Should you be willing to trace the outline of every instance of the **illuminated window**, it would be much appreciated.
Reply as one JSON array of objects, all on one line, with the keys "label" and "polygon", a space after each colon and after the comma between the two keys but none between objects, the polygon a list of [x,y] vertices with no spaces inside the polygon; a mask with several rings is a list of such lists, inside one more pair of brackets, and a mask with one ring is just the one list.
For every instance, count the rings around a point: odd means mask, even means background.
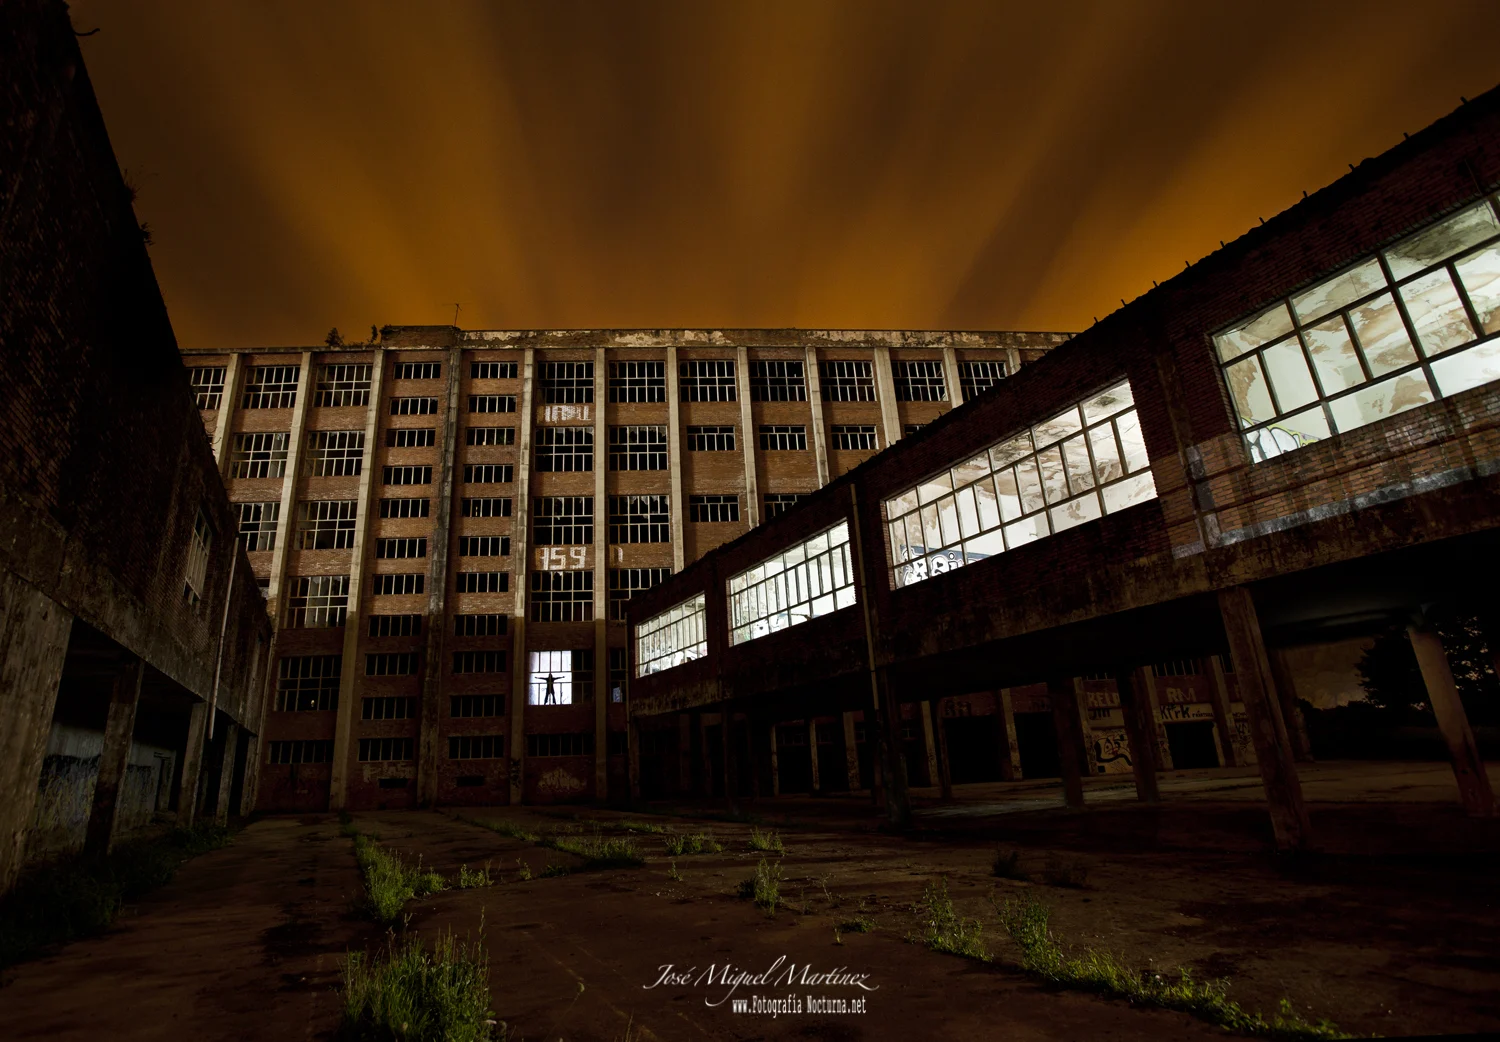
[{"label": "illuminated window", "polygon": [[613,471],[646,471],[667,469],[667,432],[665,426],[612,426],[609,430],[609,469]]},{"label": "illuminated window", "polygon": [[287,604],[287,627],[292,628],[316,628],[339,627],[345,625],[349,585],[349,575],[294,576],[289,579],[289,594]]},{"label": "illuminated window", "polygon": [[242,397],[242,409],[253,409],[291,408],[295,403],[301,365],[287,366],[252,366]]},{"label": "illuminated window", "polygon": [[752,402],[807,401],[803,361],[756,361],[750,363],[750,389]]},{"label": "illuminated window", "polygon": [[587,660],[584,651],[566,650],[530,651],[529,665],[528,701],[530,705],[570,705],[586,699],[583,687],[592,680],[592,662]]},{"label": "illuminated window", "polygon": [[729,580],[730,643],[743,643],[855,604],[854,576],[847,521],[842,523],[763,561]]},{"label": "illuminated window", "polygon": [[238,514],[238,539],[246,551],[266,551],[274,549],[280,502],[236,503]]},{"label": "illuminated window", "polygon": [[737,400],[736,395],[735,363],[731,360],[702,360],[680,362],[679,372],[680,400],[686,402],[727,402]]},{"label": "illuminated window", "polygon": [[196,406],[200,410],[217,410],[220,406],[225,379],[226,367],[220,366],[188,368],[190,384],[194,394]]},{"label": "illuminated window", "polygon": [[897,401],[947,401],[947,396],[942,360],[924,361],[897,361],[892,363],[893,376]]},{"label": "illuminated window", "polygon": [[364,431],[315,431],[310,433],[308,443],[310,472],[314,476],[356,476],[361,474],[364,448]]},{"label": "illuminated window", "polygon": [[543,401],[548,404],[584,404],[593,402],[594,382],[594,362],[547,362],[542,365],[542,381]]},{"label": "illuminated window", "polygon": [[637,625],[635,629],[637,676],[646,676],[707,655],[706,632],[706,595],[699,594]]},{"label": "illuminated window", "polygon": [[368,364],[331,364],[321,366],[315,388],[314,407],[362,407],[368,405],[371,385],[372,366]]},{"label": "illuminated window", "polygon": [[665,362],[661,361],[641,361],[611,362],[609,366],[608,393],[610,402],[635,403],[655,403],[666,402]]},{"label": "illuminated window", "polygon": [[960,385],[964,400],[967,401],[999,383],[1007,374],[1005,362],[997,361],[959,362]]},{"label": "illuminated window", "polygon": [[1500,223],[1489,200],[1433,224],[1308,289],[1299,292],[1213,338],[1251,459],[1258,462],[1500,378],[1500,264]]},{"label": "illuminated window", "polygon": [[1157,497],[1129,382],[1122,382],[885,501],[895,584],[902,587],[1025,544]]}]

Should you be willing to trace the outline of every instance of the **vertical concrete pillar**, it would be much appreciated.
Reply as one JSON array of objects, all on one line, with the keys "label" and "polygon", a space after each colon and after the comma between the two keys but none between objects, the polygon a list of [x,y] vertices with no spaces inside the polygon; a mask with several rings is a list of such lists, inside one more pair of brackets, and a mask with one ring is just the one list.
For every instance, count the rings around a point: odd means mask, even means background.
[{"label": "vertical concrete pillar", "polygon": [[1471,728],[1457,690],[1448,658],[1437,630],[1426,619],[1419,619],[1408,626],[1408,633],[1439,728],[1448,747],[1462,803],[1469,816],[1493,817],[1496,812],[1494,795]]},{"label": "vertical concrete pillar", "polygon": [[266,753],[262,748],[261,738],[266,732],[266,724],[275,674],[271,666],[276,660],[276,639],[274,634],[263,654],[258,656],[256,679],[251,688],[255,693],[252,703],[252,710],[247,719],[255,722],[256,731],[251,735],[247,746],[244,783],[242,787],[242,801],[239,813],[244,817],[256,810],[262,763]]},{"label": "vertical concrete pillar", "polygon": [[217,801],[214,810],[214,821],[218,824],[226,824],[231,808],[231,798],[234,777],[237,769],[238,737],[239,727],[231,722],[223,730],[224,752],[219,765],[220,774],[217,792]]},{"label": "vertical concrete pillar", "polygon": [[294,516],[300,484],[305,443],[305,422],[311,398],[313,352],[307,351],[300,355],[299,379],[288,435],[288,453],[282,486],[278,519],[267,589],[267,610],[279,626],[283,617],[280,609],[282,605],[281,594],[285,581],[290,545],[296,529]]},{"label": "vertical concrete pillar", "polygon": [[1156,742],[1155,729],[1150,719],[1150,703],[1145,691],[1145,681],[1150,672],[1150,667],[1134,669],[1122,666],[1114,672],[1130,753],[1130,761],[1138,798],[1141,802],[1156,803],[1160,801],[1156,761],[1153,749]]},{"label": "vertical concrete pillar", "polygon": [[[384,394],[383,384],[386,366],[385,348],[376,347],[373,351],[369,407],[365,416],[364,443],[356,502],[355,526],[351,551],[347,609],[344,627],[339,691],[336,708],[334,741],[330,777],[330,810],[340,810],[347,806],[347,783],[353,744],[352,734],[357,700],[356,683],[361,671],[359,645],[364,618],[363,601],[372,518],[377,489],[376,456]],[[248,752],[247,781],[258,774],[258,743],[253,737]]]},{"label": "vertical concrete pillar", "polygon": [[456,434],[461,397],[463,349],[455,347],[446,354],[447,384],[432,513],[433,519],[429,542],[428,599],[422,685],[416,770],[416,803],[423,808],[437,804],[442,750],[440,735],[444,680],[448,670],[447,651],[446,595],[450,585],[450,552],[455,524],[453,507],[456,485]]},{"label": "vertical concrete pillar", "polygon": [[640,731],[636,718],[629,714],[627,703],[627,751],[628,757],[627,768],[628,774],[629,796],[632,805],[639,804],[642,798],[640,755]]},{"label": "vertical concrete pillar", "polygon": [[1219,605],[1237,679],[1241,699],[1246,708],[1271,819],[1276,847],[1280,850],[1307,849],[1311,841],[1311,829],[1289,740],[1276,696],[1274,682],[1252,596],[1246,587],[1232,587],[1218,592]]},{"label": "vertical concrete pillar", "polygon": [[[708,731],[710,713],[698,713],[698,725],[699,743],[702,762],[703,796],[708,799],[712,799],[713,795],[714,775]],[[722,744],[722,734],[720,739]]]},{"label": "vertical concrete pillar", "polygon": [[740,410],[741,428],[745,433],[742,457],[744,463],[746,498],[746,517],[751,528],[755,527],[760,522],[760,497],[758,489],[757,447],[754,435],[752,408],[750,397],[748,352],[745,345],[741,344],[736,349],[736,387]]},{"label": "vertical concrete pillar", "polygon": [[733,706],[725,701],[722,709],[721,738],[724,762],[724,781],[726,805],[729,812],[737,815],[739,811],[738,796],[738,767],[733,728]]},{"label": "vertical concrete pillar", "polygon": [[[682,435],[680,401],[679,364],[676,344],[668,344],[665,369],[668,418],[669,525],[673,560],[672,570],[674,574],[685,568],[685,540],[684,536],[685,508],[682,467]],[[752,430],[741,430],[741,439],[746,442],[754,436]]]},{"label": "vertical concrete pillar", "polygon": [[996,705],[998,717],[999,746],[998,751],[1002,781],[1012,781],[1019,780],[1023,777],[1011,693],[1011,688],[1000,688],[996,694]]},{"label": "vertical concrete pillar", "polygon": [[[888,670],[882,667],[876,671],[878,701],[875,713],[878,723],[879,743],[877,764],[883,776],[882,781],[888,820],[891,825],[902,829],[909,825],[911,816],[908,780],[903,749],[901,707],[893,693]],[[871,736],[867,728],[867,742]]]},{"label": "vertical concrete pillar", "polygon": [[35,803],[73,621],[73,615],[13,573],[0,571],[0,894],[10,888],[24,863],[26,837]]},{"label": "vertical concrete pillar", "polygon": [[226,367],[223,388],[212,441],[213,451],[221,476],[226,474],[230,455],[229,449],[232,442],[233,419],[237,409],[243,382],[244,366],[242,352],[234,352],[229,357]]},{"label": "vertical concrete pillar", "polygon": [[112,847],[118,821],[119,791],[127,775],[136,714],[144,672],[144,661],[127,652],[123,656],[112,680],[99,767],[85,839],[85,854],[106,855]]},{"label": "vertical concrete pillar", "polygon": [[938,761],[933,725],[932,707],[930,701],[923,701],[917,704],[917,721],[922,743],[927,786],[936,786],[940,784]]},{"label": "vertical concrete pillar", "polygon": [[1098,755],[1093,739],[1090,708],[1085,683],[1082,677],[1073,677],[1074,696],[1076,701],[1080,735],[1080,769],[1085,776],[1091,777],[1099,773]]},{"label": "vertical concrete pillar", "polygon": [[516,506],[512,531],[514,575],[511,639],[511,661],[509,703],[509,801],[512,806],[523,803],[524,764],[526,747],[525,714],[528,695],[528,653],[526,639],[527,599],[531,555],[529,546],[532,505],[529,494],[530,461],[534,422],[535,348],[527,347],[523,357],[516,459]]},{"label": "vertical concrete pillar", "polygon": [[941,715],[941,699],[930,701],[930,716],[929,727],[935,734],[935,745],[937,756],[938,780],[942,800],[951,802],[954,798],[951,765],[945,727]]},{"label": "vertical concrete pillar", "polygon": [[1161,712],[1159,694],[1154,668],[1148,665],[1137,668],[1134,676],[1140,721],[1144,730],[1143,737],[1150,752],[1154,768],[1157,772],[1174,770],[1169,743]]},{"label": "vertical concrete pillar", "polygon": [[885,439],[883,448],[896,443],[901,437],[902,433],[896,400],[890,349],[888,345],[878,344],[874,348],[873,371],[874,379]]},{"label": "vertical concrete pillar", "polygon": [[608,430],[606,423],[607,393],[607,350],[596,346],[594,370],[594,520],[593,565],[594,577],[593,600],[595,672],[593,693],[595,746],[594,759],[594,798],[597,805],[608,803],[608,735],[607,730],[608,684],[607,596],[608,560],[607,494]]},{"label": "vertical concrete pillar", "polygon": [[1220,749],[1222,765],[1228,767],[1243,766],[1235,741],[1235,729],[1232,708],[1222,661],[1218,654],[1207,655],[1213,682],[1211,694],[1217,741]]},{"label": "vertical concrete pillar", "polygon": [[1081,779],[1080,749],[1081,745],[1081,727],[1078,717],[1077,706],[1072,677],[1050,678],[1047,683],[1057,741],[1059,763],[1066,804],[1069,808],[1080,809],[1085,805]]},{"label": "vertical concrete pillar", "polygon": [[680,711],[677,715],[678,731],[677,749],[678,753],[678,791],[680,796],[690,796],[692,792],[692,745],[693,723],[691,713]]},{"label": "vertical concrete pillar", "polygon": [[863,788],[859,765],[854,716],[853,711],[847,711],[841,714],[841,718],[844,742],[845,764],[849,792],[856,792]]},{"label": "vertical concrete pillar", "polygon": [[1295,761],[1301,763],[1315,763],[1312,751],[1310,737],[1304,715],[1296,695],[1295,682],[1284,649],[1268,649],[1268,657],[1276,690],[1277,697],[1292,746]]},{"label": "vertical concrete pillar", "polygon": [[812,345],[805,345],[805,367],[810,409],[811,425],[810,436],[813,449],[819,488],[827,484],[830,479],[827,446],[827,430],[824,420],[819,363],[816,347]]},{"label": "vertical concrete pillar", "polygon": [[943,362],[948,398],[952,407],[956,408],[964,403],[961,379],[955,348],[950,345],[943,347]]},{"label": "vertical concrete pillar", "polygon": [[813,718],[809,718],[806,723],[811,773],[811,793],[815,795],[820,794],[822,789],[821,784],[816,722]]},{"label": "vertical concrete pillar", "polygon": [[178,823],[184,827],[191,826],[196,819],[201,775],[205,751],[205,740],[210,709],[207,703],[195,700],[191,708],[182,763],[182,773],[178,807]]},{"label": "vertical concrete pillar", "polygon": [[777,725],[773,723],[768,727],[769,735],[770,767],[771,779],[771,793],[773,797],[780,796],[779,758],[777,736]]}]

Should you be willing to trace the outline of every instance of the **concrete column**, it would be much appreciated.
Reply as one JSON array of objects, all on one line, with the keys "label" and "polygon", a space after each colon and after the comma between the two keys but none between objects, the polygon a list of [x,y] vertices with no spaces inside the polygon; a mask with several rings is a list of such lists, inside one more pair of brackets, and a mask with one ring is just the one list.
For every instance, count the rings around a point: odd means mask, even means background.
[{"label": "concrete column", "polygon": [[852,710],[841,714],[844,742],[845,760],[848,788],[849,792],[856,792],[863,788],[859,765],[854,716]]},{"label": "concrete column", "polygon": [[714,783],[714,771],[712,763],[710,746],[707,731],[709,726],[708,713],[699,713],[698,718],[699,743],[702,762],[703,796],[709,799],[713,797],[712,787]]},{"label": "concrete column", "polygon": [[0,894],[11,888],[24,862],[26,838],[33,812],[73,622],[73,615],[10,571],[0,572]]},{"label": "concrete column", "polygon": [[1215,721],[1216,735],[1221,754],[1221,763],[1228,768],[1242,766],[1235,740],[1235,729],[1231,702],[1221,658],[1216,654],[1207,656],[1213,680],[1212,695],[1212,707]]},{"label": "concrete column", "polygon": [[275,672],[272,666],[276,659],[276,638],[274,634],[257,666],[258,683],[253,685],[256,694],[252,704],[253,710],[247,719],[255,722],[256,731],[250,735],[246,753],[245,778],[242,788],[242,801],[239,812],[243,817],[255,811],[258,800],[258,789],[265,752],[262,748],[261,736],[265,735],[272,690],[275,680]]},{"label": "concrete column", "polygon": [[945,727],[941,715],[941,699],[929,702],[931,709],[929,727],[935,734],[936,739],[935,744],[937,755],[938,777],[941,793],[941,798],[945,801],[952,801],[954,797],[950,759]]},{"label": "concrete column", "polygon": [[1464,708],[1461,702],[1441,638],[1436,629],[1423,618],[1408,626],[1408,633],[1439,728],[1449,749],[1462,804],[1469,815],[1477,817],[1494,817],[1496,810],[1494,795]]},{"label": "concrete column", "polygon": [[1074,695],[1076,701],[1080,735],[1080,769],[1085,776],[1091,777],[1099,773],[1097,752],[1094,744],[1090,719],[1090,709],[1083,677],[1074,677],[1073,681]]},{"label": "concrete column", "polygon": [[807,729],[811,774],[811,794],[820,794],[822,789],[820,775],[819,757],[817,743],[816,723],[813,718],[809,718],[806,723]]},{"label": "concrete column", "polygon": [[739,814],[738,795],[738,767],[733,732],[733,711],[730,703],[724,702],[721,716],[721,738],[724,762],[724,779],[726,806],[731,814]]},{"label": "concrete column", "polygon": [[741,428],[745,433],[743,449],[746,495],[746,516],[750,527],[754,527],[760,523],[760,498],[758,488],[757,457],[757,444],[755,440],[749,384],[749,365],[747,348],[742,344],[737,347],[736,362],[737,395],[740,408]]},{"label": "concrete column", "polygon": [[1023,778],[1010,688],[1001,688],[996,694],[996,704],[999,717],[999,758],[1002,781],[1014,781]]},{"label": "concrete column", "polygon": [[[880,741],[877,750],[879,757],[876,762],[883,777],[883,787],[888,820],[894,826],[903,828],[909,825],[911,817],[908,782],[902,737],[901,709],[892,692],[888,670],[882,667],[876,671],[878,701],[875,713]],[[873,736],[867,728],[867,741]]]},{"label": "concrete column", "polygon": [[298,388],[293,408],[288,440],[288,451],[267,592],[267,610],[279,626],[282,619],[281,606],[281,592],[284,585],[290,544],[295,530],[294,516],[300,482],[305,439],[305,421],[311,398],[313,353],[308,351],[301,354]]},{"label": "concrete column", "polygon": [[243,353],[235,352],[230,355],[226,368],[222,393],[212,443],[215,459],[222,476],[228,473],[229,448],[232,443],[233,418],[237,411],[244,375]]},{"label": "concrete column", "polygon": [[442,752],[440,736],[441,707],[448,665],[446,658],[446,597],[450,580],[450,552],[454,522],[453,501],[455,497],[456,443],[461,383],[462,349],[455,347],[448,352],[446,362],[448,378],[434,493],[432,528],[429,543],[428,600],[416,770],[416,799],[419,807],[436,805]]},{"label": "concrete column", "polygon": [[1150,751],[1154,768],[1157,772],[1174,770],[1168,738],[1161,713],[1159,696],[1154,669],[1150,666],[1141,666],[1135,672],[1141,721],[1144,731],[1143,736]]},{"label": "concrete column", "polygon": [[876,345],[874,349],[873,370],[877,396],[885,437],[885,446],[893,445],[899,440],[902,434],[896,400],[890,351],[887,345]]},{"label": "concrete column", "polygon": [[917,704],[917,715],[926,771],[926,782],[928,786],[938,786],[940,782],[937,751],[934,733],[932,707],[930,701],[924,701]]},{"label": "concrete column", "polygon": [[964,403],[961,379],[955,348],[951,346],[944,346],[943,351],[943,360],[945,379],[949,400],[953,408],[957,408]]},{"label": "concrete column", "polygon": [[200,777],[205,753],[205,741],[210,708],[206,702],[196,701],[191,708],[182,763],[181,787],[179,795],[178,824],[185,827],[192,825],[196,819]]},{"label": "concrete column", "polygon": [[[682,433],[680,401],[679,365],[676,345],[668,345],[665,366],[666,394],[668,409],[668,455],[670,530],[674,574],[685,568],[685,547],[684,526],[686,509],[683,491],[682,460]],[[741,431],[741,439],[747,441],[754,436],[749,429]]]},{"label": "concrete column", "polygon": [[[343,637],[340,678],[330,779],[330,810],[339,810],[347,806],[347,782],[353,744],[352,735],[357,699],[356,685],[361,666],[359,648],[361,624],[364,620],[363,601],[375,492],[379,484],[375,464],[383,400],[383,384],[386,365],[386,350],[377,346],[373,351],[370,402],[365,420],[363,453],[356,503],[356,514],[350,560],[348,598]],[[250,757],[246,770],[258,774],[258,758]],[[252,738],[250,750],[254,752],[259,744]]]},{"label": "concrete column", "polygon": [[1274,693],[1275,687],[1253,599],[1247,587],[1234,587],[1219,591],[1218,599],[1241,698],[1246,708],[1269,809],[1277,850],[1307,849],[1311,841],[1310,825],[1287,731]]},{"label": "concrete column", "polygon": [[220,773],[217,796],[217,804],[214,811],[214,820],[216,824],[226,824],[229,816],[234,775],[236,771],[236,761],[238,750],[238,725],[230,723],[223,730],[224,752],[220,762]]},{"label": "concrete column", "polygon": [[593,697],[595,741],[594,764],[594,796],[596,804],[608,803],[608,750],[607,727],[608,690],[607,592],[608,560],[606,479],[608,455],[606,416],[607,400],[607,353],[605,348],[596,346],[594,369],[594,524],[593,563],[594,579],[593,600],[595,672]]},{"label": "concrete column", "polygon": [[827,484],[830,479],[827,446],[827,432],[822,405],[820,372],[817,351],[813,345],[805,345],[805,367],[811,417],[809,433],[814,453],[819,487]]},{"label": "concrete column", "polygon": [[1145,680],[1150,671],[1149,667],[1134,669],[1122,667],[1114,672],[1130,753],[1130,759],[1138,800],[1149,803],[1160,802],[1156,763],[1152,750],[1155,743],[1155,730],[1150,718],[1150,703],[1145,691]]},{"label": "concrete column", "polygon": [[679,796],[690,796],[692,792],[692,715],[687,712],[679,712],[677,716],[678,726],[678,746]]},{"label": "concrete column", "polygon": [[1080,760],[1081,730],[1072,678],[1050,678],[1047,683],[1057,741],[1059,762],[1066,804],[1070,809],[1081,809],[1084,805]]},{"label": "concrete column", "polygon": [[1291,743],[1295,760],[1300,763],[1315,763],[1305,718],[1296,696],[1295,682],[1284,651],[1280,649],[1267,649],[1278,700]]},{"label": "concrete column", "polygon": [[629,791],[629,797],[632,805],[639,804],[642,799],[640,765],[640,735],[638,723],[634,717],[630,715],[627,702],[627,764]]},{"label": "concrete column", "polygon": [[528,695],[528,654],[526,642],[527,594],[529,589],[531,516],[532,504],[529,494],[530,461],[534,422],[535,349],[528,347],[524,351],[516,458],[516,506],[512,528],[512,559],[515,563],[511,634],[511,677],[509,699],[509,803],[514,806],[522,804],[525,752],[525,714]]},{"label": "concrete column", "polygon": [[112,847],[118,820],[119,790],[125,779],[128,768],[136,714],[145,666],[144,661],[126,652],[113,678],[98,772],[85,839],[85,853],[92,855],[106,855]]},{"label": "concrete column", "polygon": [[779,759],[776,726],[773,722],[769,728],[771,784],[773,797],[780,796]]}]

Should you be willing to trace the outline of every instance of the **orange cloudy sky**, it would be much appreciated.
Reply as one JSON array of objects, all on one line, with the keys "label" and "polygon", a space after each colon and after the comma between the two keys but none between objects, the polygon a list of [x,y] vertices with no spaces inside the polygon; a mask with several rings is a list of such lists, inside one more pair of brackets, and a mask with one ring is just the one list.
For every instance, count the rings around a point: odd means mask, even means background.
[{"label": "orange cloudy sky", "polygon": [[141,190],[136,210],[155,235],[151,255],[183,345],[311,344],[333,325],[362,336],[371,324],[451,323],[456,300],[465,328],[743,326],[1077,329],[1317,188],[1500,81],[1500,2],[1140,1],[1058,3],[703,0],[680,3],[73,0],[74,28],[101,31],[80,41],[118,154]]}]

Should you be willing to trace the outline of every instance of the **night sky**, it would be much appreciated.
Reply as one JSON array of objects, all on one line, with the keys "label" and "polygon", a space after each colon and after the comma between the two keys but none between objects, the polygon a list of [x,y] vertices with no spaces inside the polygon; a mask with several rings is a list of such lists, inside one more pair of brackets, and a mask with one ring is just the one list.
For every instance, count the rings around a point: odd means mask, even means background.
[{"label": "night sky", "polygon": [[1273,214],[1500,81],[1500,2],[1235,2],[967,3],[695,0],[687,3],[272,2],[73,0],[74,28],[101,31],[80,41],[120,161],[140,188],[136,211],[155,236],[151,255],[183,346],[316,344],[331,325],[362,338],[372,324],[451,323],[470,328],[744,326],[1077,330]]}]

